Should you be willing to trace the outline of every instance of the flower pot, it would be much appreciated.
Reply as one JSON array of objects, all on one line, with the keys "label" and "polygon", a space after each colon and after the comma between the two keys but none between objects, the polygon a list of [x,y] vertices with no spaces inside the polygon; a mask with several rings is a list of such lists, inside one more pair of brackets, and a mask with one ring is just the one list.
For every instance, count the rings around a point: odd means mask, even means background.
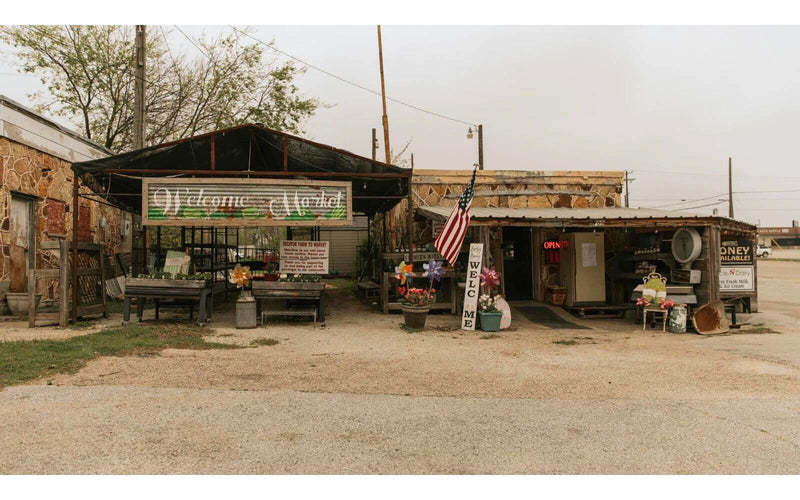
[{"label": "flower pot", "polygon": [[425,326],[427,315],[430,309],[430,306],[412,306],[402,305],[402,309],[404,317],[405,324],[407,328],[416,329],[423,329]]},{"label": "flower pot", "polygon": [[256,327],[257,325],[256,303],[249,290],[243,290],[241,295],[236,302],[236,329],[251,329]]},{"label": "flower pot", "polygon": [[479,311],[480,325],[481,331],[496,332],[500,330],[500,325],[502,317],[502,312],[487,312]]},{"label": "flower pot", "polygon": [[[21,293],[8,292],[5,296],[12,314],[19,317],[28,317],[29,301],[29,295],[27,292]],[[39,293],[34,295],[35,308],[36,306],[37,308],[43,294]]]}]

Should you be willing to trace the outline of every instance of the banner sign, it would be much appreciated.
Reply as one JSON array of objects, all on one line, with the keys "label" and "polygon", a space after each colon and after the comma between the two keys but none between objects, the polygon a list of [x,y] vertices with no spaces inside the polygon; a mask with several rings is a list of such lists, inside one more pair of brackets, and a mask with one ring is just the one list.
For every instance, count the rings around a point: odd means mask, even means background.
[{"label": "banner sign", "polygon": [[143,178],[142,183],[143,224],[167,226],[225,226],[234,227],[257,226],[337,226],[352,225],[352,182],[269,179],[167,178]]},{"label": "banner sign", "polygon": [[719,278],[720,291],[754,291],[754,266],[722,266],[720,271]]},{"label": "banner sign", "polygon": [[282,240],[280,248],[280,261],[279,268],[281,273],[292,274],[328,274],[329,266],[329,241],[304,241]]},{"label": "banner sign", "polygon": [[467,272],[461,328],[464,330],[475,330],[477,315],[477,304],[479,292],[480,280],[479,276],[481,269],[483,250],[483,244],[479,243],[471,243],[469,250],[469,256]]},{"label": "banner sign", "polygon": [[724,266],[732,266],[736,265],[743,266],[750,266],[754,265],[754,244],[753,240],[734,240],[732,241],[722,241],[720,250],[721,256],[721,264]]}]

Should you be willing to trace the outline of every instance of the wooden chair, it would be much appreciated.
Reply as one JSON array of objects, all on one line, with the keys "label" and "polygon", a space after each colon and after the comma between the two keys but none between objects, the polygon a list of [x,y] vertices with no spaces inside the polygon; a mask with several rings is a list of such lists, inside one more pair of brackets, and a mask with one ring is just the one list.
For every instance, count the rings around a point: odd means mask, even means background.
[{"label": "wooden chair", "polygon": [[666,299],[666,286],[667,278],[657,273],[651,273],[643,278],[643,283],[642,298],[646,299],[651,304],[647,306],[642,306],[643,330],[647,329],[646,328],[648,313],[651,313],[653,324],[659,317],[662,321],[662,331],[666,331],[666,324],[669,310],[660,308],[660,303],[661,299]]}]

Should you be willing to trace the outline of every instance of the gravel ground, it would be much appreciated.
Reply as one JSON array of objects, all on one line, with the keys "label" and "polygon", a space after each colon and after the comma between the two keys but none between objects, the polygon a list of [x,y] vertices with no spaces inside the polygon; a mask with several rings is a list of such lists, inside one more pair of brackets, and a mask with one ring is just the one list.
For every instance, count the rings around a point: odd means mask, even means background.
[{"label": "gravel ground", "polygon": [[[800,404],[800,333],[794,315],[799,307],[783,292],[800,284],[800,262],[759,262],[760,313],[750,316],[750,322],[779,326],[780,334],[736,334],[713,337],[668,334],[635,326],[629,321],[590,321],[591,330],[550,330],[517,319],[512,330],[490,339],[457,330],[457,320],[446,315],[430,317],[432,329],[409,335],[398,328],[401,315],[379,316],[341,294],[333,296],[326,328],[296,323],[272,323],[269,327],[243,331],[230,328],[231,314],[215,316],[216,333],[209,340],[246,345],[259,338],[276,338],[280,344],[233,350],[167,350],[156,356],[95,359],[76,374],[52,377],[53,387],[41,380],[0,391],[0,472],[244,473],[248,472],[279,473],[504,473],[800,473],[800,437],[797,426]],[[554,343],[574,339],[576,346]]]}]

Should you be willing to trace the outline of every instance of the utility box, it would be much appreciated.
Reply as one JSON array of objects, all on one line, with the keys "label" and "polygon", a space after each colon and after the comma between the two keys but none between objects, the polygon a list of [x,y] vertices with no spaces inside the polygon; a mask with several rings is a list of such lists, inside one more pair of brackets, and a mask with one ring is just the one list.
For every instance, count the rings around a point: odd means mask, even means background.
[{"label": "utility box", "polygon": [[567,244],[560,249],[560,281],[567,288],[565,302],[566,306],[585,305],[603,305],[606,301],[605,270],[604,232],[578,232],[574,233],[567,233],[565,240]]}]

